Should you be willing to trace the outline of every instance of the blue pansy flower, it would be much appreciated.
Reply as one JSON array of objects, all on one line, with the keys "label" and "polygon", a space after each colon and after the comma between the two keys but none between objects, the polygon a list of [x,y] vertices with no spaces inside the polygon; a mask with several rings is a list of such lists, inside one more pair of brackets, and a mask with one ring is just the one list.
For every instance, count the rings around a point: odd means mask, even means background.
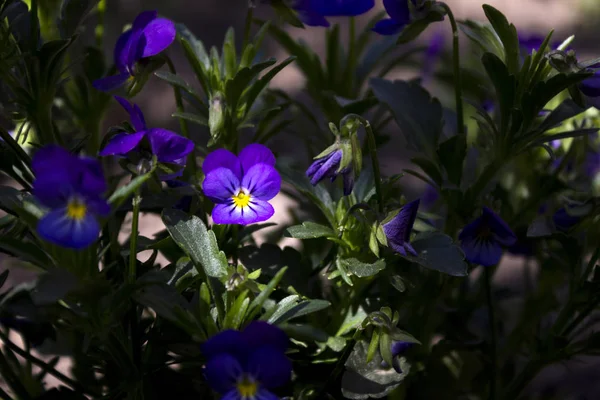
[{"label": "blue pansy flower", "polygon": [[408,2],[411,1],[415,4],[415,0],[383,0],[384,7],[390,18],[380,20],[372,30],[382,35],[394,35],[400,33],[404,28],[404,27],[410,23],[411,19],[410,11]]},{"label": "blue pansy flower", "polygon": [[176,30],[173,22],[163,18],[158,18],[157,11],[145,11],[138,15],[134,21],[132,27],[119,37],[115,46],[114,55],[114,62],[118,70],[118,74],[100,79],[93,82],[93,86],[98,90],[107,92],[122,86],[130,79],[136,75],[136,67],[138,63],[149,57],[159,54],[171,45],[175,39],[176,35]]},{"label": "blue pansy flower", "polygon": [[461,246],[467,260],[472,263],[484,266],[492,266],[499,262],[502,255],[502,246],[507,247],[511,246],[516,242],[517,238],[515,234],[507,224],[495,213],[490,209],[484,206],[482,215],[464,227],[459,236],[461,242]]},{"label": "blue pansy flower", "polygon": [[300,17],[304,24],[311,26],[320,26],[327,27],[330,25],[326,18],[327,17],[356,16],[363,14],[373,8],[375,4],[374,0],[297,0],[292,7],[298,12]]},{"label": "blue pansy flower", "polygon": [[579,88],[581,92],[586,98],[588,104],[600,110],[600,71],[595,71],[594,75],[586,79],[579,84]]},{"label": "blue pansy flower", "polygon": [[205,367],[205,375],[207,383],[217,392],[221,394],[223,400],[275,400],[279,398],[270,391],[288,383],[291,378],[292,364],[285,354],[289,343],[287,336],[281,329],[262,321],[251,322],[243,331],[226,330],[208,339],[202,346],[202,351],[207,360]]},{"label": "blue pansy flower", "polygon": [[36,178],[33,184],[33,194],[43,206],[48,207],[51,211],[39,220],[37,227],[38,235],[45,240],[66,248],[82,249],[88,246],[96,240],[100,231],[100,226],[97,217],[107,215],[110,211],[110,207],[102,195],[107,189],[101,165],[97,160],[90,158],[81,158],[72,154],[60,147],[52,145],[43,148],[36,152],[32,161],[32,167]]},{"label": "blue pansy flower", "polygon": [[315,160],[306,171],[306,176],[310,179],[310,183],[314,186],[324,179],[329,178],[331,182],[335,181],[338,176],[342,174],[343,182],[343,191],[345,196],[349,196],[352,191],[354,184],[354,173],[351,164],[346,168],[344,168],[340,171],[340,166],[343,156],[343,149],[338,149]]},{"label": "blue pansy flower", "polygon": [[[400,341],[395,341],[392,343],[391,350],[393,363],[392,366],[397,373],[401,374],[403,372],[400,366],[399,357],[415,345],[415,343]],[[384,368],[388,368],[390,367],[388,363],[384,361],[382,361],[381,365],[383,369]]]},{"label": "blue pansy flower", "polygon": [[[99,154],[101,156],[117,155],[120,156],[129,156],[134,154],[144,156],[155,155],[159,163],[167,163],[176,165],[180,167],[184,167],[188,156],[194,148],[194,143],[190,140],[181,136],[174,132],[165,129],[157,128],[147,129],[144,117],[138,106],[129,102],[125,99],[118,96],[114,97],[129,114],[131,123],[136,132],[132,133],[120,133],[113,136]],[[178,176],[182,174],[182,170],[173,173],[161,175],[161,179],[167,180]]]},{"label": "blue pansy flower", "polygon": [[408,252],[416,257],[418,254],[409,242],[412,229],[417,216],[417,212],[419,207],[420,199],[418,199],[408,203],[388,222],[383,225],[383,230],[387,239],[388,245],[391,248],[396,252],[406,257]]},{"label": "blue pansy flower", "polygon": [[216,204],[212,212],[213,221],[217,224],[236,224],[245,225],[268,220],[274,213],[274,209],[268,201],[272,199],[279,193],[281,185],[281,178],[275,167],[275,156],[266,146],[259,144],[250,144],[243,149],[238,156],[225,149],[219,149],[212,152],[205,158],[202,168],[206,175],[202,187],[205,195]]}]

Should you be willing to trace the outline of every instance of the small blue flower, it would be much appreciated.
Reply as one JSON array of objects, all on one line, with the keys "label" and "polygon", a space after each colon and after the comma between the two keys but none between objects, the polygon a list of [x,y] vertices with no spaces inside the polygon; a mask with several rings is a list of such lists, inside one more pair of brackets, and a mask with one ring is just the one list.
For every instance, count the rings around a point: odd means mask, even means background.
[{"label": "small blue flower", "polygon": [[321,181],[326,178],[330,178],[331,182],[335,181],[338,176],[342,174],[343,182],[343,191],[345,196],[349,196],[352,191],[354,184],[354,173],[350,164],[347,168],[343,168],[340,172],[340,166],[343,154],[343,149],[337,149],[315,160],[306,171],[306,175],[310,180],[311,184],[315,186]]},{"label": "small blue flower", "polygon": [[268,201],[275,197],[279,193],[281,185],[281,177],[274,167],[276,162],[275,156],[266,146],[259,144],[250,144],[243,149],[238,156],[225,149],[219,149],[212,152],[205,158],[202,167],[205,177],[202,187],[205,195],[216,204],[212,212],[213,221],[217,224],[236,224],[245,225],[268,220],[274,213],[274,209]]},{"label": "small blue flower", "polygon": [[[395,341],[392,343],[391,350],[393,363],[392,366],[396,372],[400,374],[403,372],[400,366],[399,360],[398,358],[412,347],[416,344],[415,343],[400,341]],[[388,368],[390,367],[388,363],[384,361],[382,361],[381,365],[383,369],[384,368]]]},{"label": "small blue flower", "polygon": [[375,4],[374,0],[297,0],[293,7],[298,12],[300,17],[304,24],[311,26],[320,26],[327,27],[331,26],[325,17],[357,16],[363,14],[373,8]]},{"label": "small blue flower", "polygon": [[[182,168],[185,166],[188,154],[194,149],[194,143],[190,140],[179,135],[171,131],[159,128],[147,129],[144,117],[138,106],[129,102],[125,99],[115,95],[115,98],[125,110],[129,113],[132,126],[136,131],[133,133],[120,133],[112,137],[105,147],[100,151],[99,156],[106,156],[112,155],[123,156],[144,153],[156,155],[158,163],[168,163],[176,165]],[[176,177],[182,174],[182,170],[174,173],[162,175],[160,179],[167,180]]]},{"label": "small blue flower", "polygon": [[158,18],[157,11],[145,11],[138,15],[131,28],[125,32],[119,37],[115,46],[114,54],[115,64],[119,73],[116,75],[103,78],[93,82],[93,86],[100,91],[108,92],[122,86],[136,75],[136,65],[140,62],[149,57],[159,54],[171,45],[175,39],[176,35],[175,25],[172,21],[162,18]]},{"label": "small blue flower", "polygon": [[482,215],[472,222],[465,226],[459,236],[461,242],[461,246],[467,260],[472,263],[484,266],[492,266],[499,262],[502,255],[502,246],[508,247],[513,245],[516,241],[517,237],[507,224],[495,213],[490,209],[484,206]]},{"label": "small blue flower", "polygon": [[37,231],[40,237],[48,241],[63,247],[77,249],[82,249],[88,246],[96,240],[100,231],[100,226],[96,217],[107,215],[110,211],[110,207],[102,195],[107,189],[101,165],[97,160],[90,158],[81,158],[73,155],[63,148],[54,145],[44,147],[35,153],[32,162],[33,171],[36,177],[33,186],[33,193],[42,205],[50,209],[50,212],[40,219],[37,226]]},{"label": "small blue flower", "polygon": [[291,378],[292,364],[285,354],[288,347],[288,339],[285,333],[277,327],[261,321],[251,322],[243,331],[226,330],[208,339],[202,346],[203,353],[207,360],[205,367],[205,377],[207,382],[214,390],[222,395],[222,400],[275,400],[279,398],[270,391],[288,383]]},{"label": "small blue flower", "polygon": [[418,254],[409,242],[412,228],[416,219],[417,213],[419,206],[420,198],[409,203],[407,203],[393,219],[383,225],[383,229],[388,242],[388,246],[401,255],[405,256],[409,253],[416,257]]},{"label": "small blue flower", "polygon": [[[400,33],[411,20],[411,16],[408,2],[411,0],[383,0],[384,7],[390,18],[380,20],[372,30],[382,35],[394,35]],[[413,4],[416,2],[413,0]]]}]

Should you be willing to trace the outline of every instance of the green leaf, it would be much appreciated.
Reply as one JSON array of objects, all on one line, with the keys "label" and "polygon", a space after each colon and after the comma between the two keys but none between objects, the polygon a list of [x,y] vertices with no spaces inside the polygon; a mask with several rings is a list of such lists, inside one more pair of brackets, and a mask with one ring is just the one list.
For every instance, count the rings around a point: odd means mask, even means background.
[{"label": "green leaf", "polygon": [[237,69],[237,56],[236,52],[235,43],[234,29],[230,26],[226,33],[222,51],[224,64],[224,70],[225,78],[229,79],[233,77]]},{"label": "green leaf", "polygon": [[350,258],[346,259],[341,260],[347,270],[356,276],[361,278],[373,276],[377,274],[381,271],[385,269],[386,265],[385,260],[380,259],[375,262],[371,264],[362,262],[355,258]]},{"label": "green leaf", "polygon": [[538,131],[542,133],[546,131],[554,128],[558,126],[566,120],[576,116],[586,111],[590,106],[582,107],[577,104],[571,99],[566,99],[558,106],[550,112],[547,116],[540,124],[536,129]]},{"label": "green leaf", "polygon": [[413,150],[421,152],[430,157],[434,156],[438,141],[443,129],[443,120],[442,107],[439,101],[431,96],[423,87],[414,82],[398,81],[390,81],[378,78],[374,78],[369,81],[375,95],[379,100],[390,108],[397,123],[406,139],[408,147]]},{"label": "green leaf", "polygon": [[437,186],[441,186],[443,182],[443,178],[441,172],[436,164],[426,158],[420,157],[415,157],[410,160],[422,169],[437,185]]},{"label": "green leaf", "polygon": [[545,135],[536,140],[534,140],[531,144],[532,147],[537,146],[556,140],[568,138],[573,138],[582,136],[586,136],[594,134],[598,132],[600,128],[583,128],[552,135]]},{"label": "green leaf", "polygon": [[194,97],[200,104],[204,104],[200,96],[192,86],[186,82],[183,78],[176,74],[166,71],[156,71],[154,74],[155,76],[164,81],[177,88],[182,89]]},{"label": "green leaf", "polygon": [[223,329],[239,329],[241,325],[244,320],[244,317],[248,309],[250,303],[250,299],[248,297],[248,289],[239,294],[236,300],[232,306],[228,311],[223,323]]},{"label": "green leaf", "polygon": [[29,242],[25,242],[21,239],[8,237],[0,237],[0,252],[14,256],[24,261],[29,262],[45,270],[51,268],[54,264],[50,258],[42,249],[39,245]]},{"label": "green leaf", "polygon": [[497,34],[488,24],[484,24],[477,21],[468,20],[463,22],[459,22],[459,28],[468,38],[481,47],[483,51],[492,53],[500,58],[504,58],[504,47]]},{"label": "green leaf", "polygon": [[513,75],[517,74],[519,70],[520,56],[520,46],[517,31],[514,25],[509,23],[505,16],[501,12],[489,5],[483,5],[484,12],[504,46],[505,60],[509,73]]},{"label": "green leaf", "polygon": [[60,18],[58,25],[62,38],[67,38],[77,33],[79,27],[82,21],[99,1],[100,0],[63,0],[60,11]]},{"label": "green leaf", "polygon": [[183,48],[185,56],[192,67],[201,86],[205,93],[210,93],[210,80],[208,76],[208,71],[210,68],[210,59],[202,42],[195,37],[184,24],[176,24],[177,35],[180,43]]},{"label": "green leaf", "polygon": [[307,221],[300,225],[293,226],[286,229],[286,231],[290,237],[298,239],[313,239],[323,237],[335,237],[336,235],[334,231],[330,228],[313,222]]},{"label": "green leaf", "polygon": [[419,18],[406,25],[399,35],[397,42],[399,44],[407,43],[413,40],[421,34],[430,24],[444,20],[445,10],[440,5],[435,2],[429,2],[429,9],[419,12]]},{"label": "green leaf", "polygon": [[152,177],[153,170],[148,173],[138,176],[132,180],[126,185],[118,189],[109,197],[108,202],[112,207],[113,210],[115,210],[127,199],[131,196],[147,181]]},{"label": "green leaf", "polygon": [[510,120],[510,112],[513,106],[516,93],[516,77],[510,73],[506,65],[495,55],[491,53],[485,53],[482,58],[482,62],[490,79],[494,85],[499,105],[501,117],[501,132],[504,133],[508,131]]},{"label": "green leaf", "polygon": [[208,120],[205,116],[197,114],[186,112],[181,112],[177,111],[172,114],[172,117],[174,117],[189,121],[196,124],[203,126],[209,126],[208,124]]},{"label": "green leaf", "polygon": [[462,177],[464,160],[466,159],[467,149],[466,142],[458,136],[454,136],[449,139],[441,143],[438,148],[437,153],[442,165],[446,171],[449,181],[457,186],[460,185]]},{"label": "green leaf", "polygon": [[465,276],[468,274],[467,269],[467,265],[464,259],[464,254],[460,248],[453,242],[451,237],[437,232],[426,232],[417,236],[411,243],[419,256],[417,257],[410,256],[404,257],[426,268],[436,270],[452,276]]},{"label": "green leaf", "polygon": [[376,353],[379,348],[380,338],[380,330],[374,328],[370,343],[368,348],[366,361],[367,363],[371,362]]},{"label": "green leaf", "polygon": [[247,319],[252,320],[261,310],[265,302],[271,294],[275,289],[283,277],[287,270],[287,267],[282,267],[276,274],[262,291],[262,292],[255,297],[249,306],[249,310]]},{"label": "green leaf", "polygon": [[[389,365],[393,365],[393,358],[391,349],[392,345],[392,341],[388,333],[383,332],[380,336],[379,343],[379,349],[383,360]],[[367,362],[369,361],[367,358]]]},{"label": "green leaf", "polygon": [[328,301],[322,300],[300,300],[300,296],[296,295],[291,295],[281,300],[277,305],[274,312],[268,318],[267,322],[277,325],[299,317],[325,309],[331,305]]},{"label": "green leaf", "polygon": [[195,216],[189,216],[185,213],[181,211],[173,209],[165,209],[162,214],[162,218],[172,238],[179,246],[193,261],[196,267],[207,276],[217,278],[221,278],[227,276],[227,270],[228,264],[226,255],[218,248],[217,241],[213,231],[207,229],[201,219]]},{"label": "green leaf", "polygon": [[270,70],[250,87],[245,97],[246,109],[250,110],[256,100],[260,95],[264,89],[268,86],[269,82],[282,70],[288,65],[296,59],[296,57],[292,56],[283,61],[279,64]]}]

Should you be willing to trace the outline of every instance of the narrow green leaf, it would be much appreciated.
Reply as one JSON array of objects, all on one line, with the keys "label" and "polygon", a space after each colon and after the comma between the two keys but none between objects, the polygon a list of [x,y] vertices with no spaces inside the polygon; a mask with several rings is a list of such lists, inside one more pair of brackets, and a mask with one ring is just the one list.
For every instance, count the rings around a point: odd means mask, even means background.
[{"label": "narrow green leaf", "polygon": [[313,239],[323,237],[335,237],[336,235],[334,231],[330,228],[313,222],[308,221],[301,224],[303,225],[298,225],[287,228],[286,232],[288,233],[290,237],[300,239]]},{"label": "narrow green leaf", "polygon": [[350,258],[346,259],[342,259],[341,261],[347,269],[351,273],[361,278],[374,276],[381,271],[384,270],[386,265],[385,260],[380,259],[375,262],[371,264],[363,262],[355,258]]},{"label": "narrow green leaf", "polygon": [[261,310],[265,302],[269,297],[270,295],[275,289],[283,277],[286,271],[287,271],[287,267],[282,267],[277,273],[271,280],[259,295],[255,297],[249,307],[249,310],[247,320],[252,320]]}]

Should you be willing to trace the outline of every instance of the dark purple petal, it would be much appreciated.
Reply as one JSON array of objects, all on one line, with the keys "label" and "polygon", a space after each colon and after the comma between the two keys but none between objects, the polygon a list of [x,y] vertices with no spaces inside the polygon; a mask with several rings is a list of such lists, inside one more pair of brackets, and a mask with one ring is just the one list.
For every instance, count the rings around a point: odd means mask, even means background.
[{"label": "dark purple petal", "polygon": [[261,388],[257,393],[255,396],[255,400],[280,400],[280,398],[274,394],[265,389]]},{"label": "dark purple petal", "polygon": [[375,32],[381,35],[394,35],[400,33],[403,29],[405,25],[397,23],[394,19],[384,19],[377,22],[376,25],[371,29]]},{"label": "dark purple petal", "polygon": [[396,341],[392,344],[391,348],[392,356],[396,357],[402,354],[415,345],[413,343],[400,341]]},{"label": "dark purple petal", "polygon": [[115,100],[126,110],[130,117],[131,122],[136,131],[142,131],[146,129],[146,124],[144,116],[139,107],[135,104],[130,103],[129,101],[119,96],[114,96]]},{"label": "dark purple petal", "polygon": [[418,199],[405,205],[391,221],[383,225],[383,229],[388,241],[394,250],[398,250],[393,245],[402,245],[410,240],[410,234],[416,218],[420,200]]},{"label": "dark purple petal", "polygon": [[240,182],[230,169],[224,168],[218,168],[213,170],[207,174],[203,182],[202,187],[204,194],[212,201],[216,203],[230,203],[233,196],[237,195],[240,189]]},{"label": "dark purple petal", "polygon": [[500,244],[504,246],[511,246],[516,242],[517,238],[515,234],[507,224],[495,213],[490,209],[484,206],[482,217],[485,221],[485,223],[490,229],[494,235],[494,239]]},{"label": "dark purple petal", "polygon": [[407,0],[382,0],[386,11],[393,20],[400,24],[408,24],[410,21],[410,12]]},{"label": "dark purple petal", "polygon": [[534,50],[538,50],[542,44],[545,38],[540,35],[534,34],[535,35],[525,36],[519,36],[519,44],[528,51],[526,53],[530,53]]},{"label": "dark purple petal", "polygon": [[558,230],[562,232],[566,232],[576,225],[581,219],[578,217],[567,214],[566,208],[563,207],[556,211],[556,212],[553,216],[553,222]]},{"label": "dark purple petal", "polygon": [[110,92],[118,88],[123,86],[128,80],[131,76],[129,73],[125,72],[117,75],[105,77],[94,81],[92,85],[98,90],[104,92]]},{"label": "dark purple petal", "polygon": [[171,45],[175,39],[176,33],[175,24],[169,20],[161,18],[157,18],[148,23],[143,30],[143,36],[142,41],[143,43],[142,58],[153,56],[159,54]]},{"label": "dark purple petal", "polygon": [[51,208],[62,207],[66,205],[69,197],[74,192],[73,183],[71,176],[71,172],[77,169],[77,158],[62,147],[51,145],[42,148],[35,153],[32,160],[32,168],[36,178],[33,184],[33,195],[45,206]]},{"label": "dark purple petal", "polygon": [[85,157],[77,159],[78,168],[74,171],[71,171],[74,179],[73,186],[78,193],[83,193],[87,195],[96,196],[100,195],[107,191],[108,187],[106,182],[101,164],[94,158]]},{"label": "dark purple petal", "polygon": [[322,158],[315,160],[312,164],[307,171],[307,176],[311,179],[310,181],[313,186],[315,185],[323,179],[327,177],[334,177],[337,173],[337,169],[339,168],[342,157],[342,150],[336,150]]},{"label": "dark purple petal", "polygon": [[241,354],[246,351],[245,343],[241,332],[229,329],[221,332],[211,337],[201,345],[201,351],[206,359],[210,359],[225,353],[235,355]]},{"label": "dark purple petal", "polygon": [[[307,7],[302,8],[298,7],[296,9],[302,22],[306,25],[310,26],[314,26],[329,27],[330,24],[325,17],[311,10]],[[304,1],[308,3],[308,0]]]},{"label": "dark purple petal", "polygon": [[241,182],[242,178],[242,169],[240,161],[237,156],[232,153],[228,150],[224,149],[217,149],[207,155],[203,163],[202,168],[205,175],[209,174],[212,170],[223,167],[230,169]]},{"label": "dark purple petal", "polygon": [[283,353],[287,350],[289,344],[289,340],[285,332],[276,326],[262,321],[253,321],[243,330],[242,335],[247,346],[252,349],[268,345],[277,349]]},{"label": "dark purple petal", "polygon": [[56,170],[67,171],[71,168],[76,157],[62,147],[55,145],[48,145],[36,151],[32,160],[32,168],[35,175],[37,176],[48,173],[53,174]]},{"label": "dark purple petal", "polygon": [[458,237],[462,241],[474,239],[478,237],[480,232],[484,229],[484,220],[480,217],[479,217],[465,226],[460,233]]},{"label": "dark purple petal", "polygon": [[131,42],[130,41],[132,30],[130,29],[120,35],[115,46],[114,53],[114,60],[115,64],[120,72],[129,74],[132,66],[129,59],[130,47]]},{"label": "dark purple petal", "polygon": [[292,366],[290,361],[285,355],[285,353],[271,346],[263,346],[254,350],[250,355],[245,369],[250,375],[258,380],[262,386],[268,389],[277,388],[286,384],[291,380]]},{"label": "dark purple petal", "polygon": [[172,162],[185,157],[193,150],[194,144],[191,140],[186,138],[171,131],[159,128],[154,128],[147,131],[147,136],[151,145],[152,153],[156,155],[159,162]]},{"label": "dark purple petal", "polygon": [[111,212],[111,208],[108,202],[104,199],[96,197],[84,198],[87,205],[89,212],[94,215],[101,216],[106,216]]},{"label": "dark purple petal", "polygon": [[118,155],[124,155],[128,153],[137,147],[142,140],[146,134],[146,131],[140,131],[142,132],[130,133],[120,133],[111,138],[107,144],[99,153],[100,156]]},{"label": "dark purple petal", "polygon": [[343,173],[343,190],[344,196],[349,196],[352,192],[354,184],[354,174],[352,170],[349,170]]},{"label": "dark purple petal", "polygon": [[592,97],[600,97],[600,73],[596,72],[593,76],[584,80],[579,86],[581,91],[585,96]]},{"label": "dark purple petal", "polygon": [[281,187],[281,177],[274,167],[266,164],[254,164],[245,174],[241,183],[243,188],[247,190],[252,197],[261,200],[269,200],[276,196],[279,192]]},{"label": "dark purple petal", "polygon": [[489,239],[488,240],[476,238],[470,239],[462,241],[461,246],[467,260],[472,263],[488,267],[498,264],[502,255],[502,248],[496,241]]},{"label": "dark purple petal", "polygon": [[223,397],[219,400],[245,400],[240,396],[239,392],[236,387],[223,395]]},{"label": "dark purple petal", "polygon": [[269,148],[261,144],[254,143],[245,147],[240,153],[238,157],[241,163],[243,172],[245,174],[249,171],[251,167],[255,165],[260,163],[269,165],[274,167],[276,162],[275,157]]},{"label": "dark purple petal", "polygon": [[143,57],[144,50],[146,46],[146,39],[144,35],[144,30],[151,22],[157,18],[157,11],[144,11],[138,15],[134,21],[131,29],[132,33],[128,41],[128,45],[127,64],[131,67]]},{"label": "dark purple petal", "polygon": [[98,222],[93,215],[88,213],[82,220],[75,220],[68,217],[66,208],[60,208],[52,211],[47,214],[38,222],[37,231],[41,238],[62,247],[74,249],[83,249],[93,243],[98,237],[100,231],[100,227]]},{"label": "dark purple petal", "polygon": [[310,8],[312,10],[316,13],[326,17],[329,16],[357,16],[367,12],[374,7],[375,3],[374,0],[309,0]]},{"label": "dark purple petal", "polygon": [[242,378],[244,372],[238,360],[230,354],[221,354],[209,359],[209,360],[206,364],[204,372],[206,381],[212,389],[222,394],[228,393],[233,389],[235,389],[236,381]]}]

